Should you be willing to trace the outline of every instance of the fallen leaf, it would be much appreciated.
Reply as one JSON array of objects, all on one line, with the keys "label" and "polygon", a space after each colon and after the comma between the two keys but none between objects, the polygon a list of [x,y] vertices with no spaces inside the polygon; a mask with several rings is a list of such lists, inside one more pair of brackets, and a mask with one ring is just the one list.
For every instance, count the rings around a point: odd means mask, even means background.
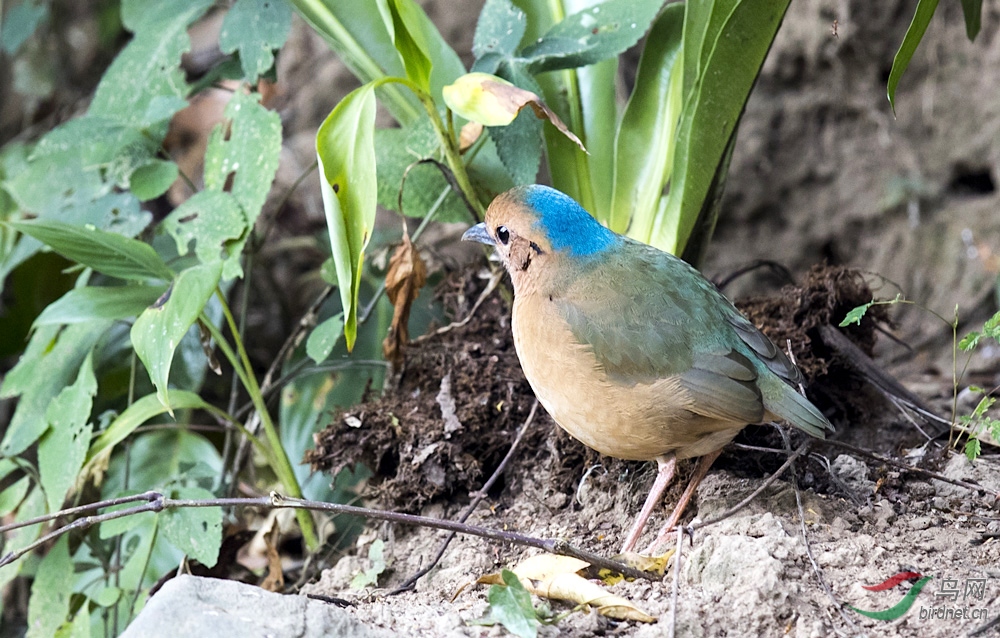
[{"label": "fallen leaf", "polygon": [[476,72],[463,75],[450,85],[443,87],[442,91],[445,102],[450,109],[463,118],[487,126],[505,126],[511,123],[525,106],[530,106],[538,119],[547,119],[561,132],[586,153],[586,149],[581,141],[544,102],[537,94],[518,87],[499,77],[489,74]]},{"label": "fallen leaf", "polygon": [[[602,586],[581,576],[578,572],[590,566],[586,561],[570,557],[550,554],[542,554],[527,558],[512,570],[518,577],[529,592],[542,597],[567,601],[580,605],[587,605],[603,615],[611,618],[644,622],[656,622],[656,618],[640,610],[636,605],[624,598],[607,592]],[[503,584],[502,574],[490,574],[480,578],[477,582],[481,584]]]},{"label": "fallen leaf", "polygon": [[394,308],[393,318],[387,335],[383,342],[383,355],[398,369],[404,361],[403,347],[409,341],[408,322],[412,304],[419,294],[420,290],[426,282],[426,266],[411,241],[408,233],[404,228],[403,241],[396,249],[390,259],[389,268],[386,278],[386,293]]}]

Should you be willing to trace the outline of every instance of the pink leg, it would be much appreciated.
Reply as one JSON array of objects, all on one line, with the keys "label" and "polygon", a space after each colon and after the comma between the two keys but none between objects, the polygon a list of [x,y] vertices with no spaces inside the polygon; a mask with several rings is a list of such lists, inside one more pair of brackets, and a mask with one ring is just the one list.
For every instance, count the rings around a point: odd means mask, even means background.
[{"label": "pink leg", "polygon": [[644,553],[648,555],[653,555],[653,551],[660,544],[665,541],[679,521],[696,488],[707,473],[713,463],[721,453],[721,449],[700,458],[694,475],[682,495],[671,515],[652,544],[647,547]]},{"label": "pink leg", "polygon": [[653,485],[638,516],[630,530],[622,548],[621,553],[632,551],[644,529],[647,521],[653,509],[659,502],[666,488],[672,479],[675,472],[676,464],[676,457],[672,453],[665,456],[657,458],[658,472]]}]

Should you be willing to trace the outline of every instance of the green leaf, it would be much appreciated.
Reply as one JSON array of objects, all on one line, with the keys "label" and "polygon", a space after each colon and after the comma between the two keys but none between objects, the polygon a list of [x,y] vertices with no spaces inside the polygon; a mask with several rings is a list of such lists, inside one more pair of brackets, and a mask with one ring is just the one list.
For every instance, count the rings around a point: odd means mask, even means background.
[{"label": "green leaf", "polygon": [[68,493],[75,483],[89,447],[93,426],[89,421],[93,400],[97,390],[97,382],[93,371],[92,352],[84,361],[74,384],[63,388],[47,408],[45,417],[49,427],[40,440],[38,448],[38,462],[41,485],[45,492],[50,513],[60,509]]},{"label": "green leaf", "polygon": [[505,569],[502,573],[502,578],[506,586],[492,585],[488,593],[488,599],[490,606],[490,613],[495,620],[500,623],[511,633],[522,638],[536,638],[539,624],[531,599],[530,594],[524,587],[513,572]]},{"label": "green leaf", "polygon": [[148,201],[163,195],[178,178],[179,171],[177,165],[171,161],[153,159],[134,170],[129,177],[129,187],[133,194],[141,201]]},{"label": "green leaf", "polygon": [[15,367],[6,375],[0,388],[0,398],[20,397],[0,445],[0,454],[7,456],[18,456],[41,436],[48,426],[45,416],[50,403],[64,388],[76,379],[83,363],[94,346],[111,324],[106,321],[96,321],[88,323],[71,325],[61,329],[56,326],[41,326],[32,336],[27,348]]},{"label": "green leaf", "polygon": [[206,189],[197,193],[188,199],[170,213],[163,223],[164,229],[176,240],[178,255],[186,255],[189,250],[189,244],[194,240],[196,254],[202,263],[224,260],[226,264],[233,263],[235,268],[239,268],[240,251],[234,249],[243,245],[239,240],[244,237],[248,229],[246,216],[231,193]]},{"label": "green leaf", "polygon": [[48,638],[54,635],[61,624],[66,620],[70,610],[70,598],[73,587],[73,565],[69,552],[69,535],[63,535],[56,542],[40,562],[31,591],[28,607],[28,625],[26,638]]},{"label": "green leaf", "polygon": [[321,176],[321,188],[326,218],[345,316],[345,339],[349,350],[353,348],[357,330],[357,307],[364,253],[373,229],[377,197],[375,153],[373,143],[376,108],[373,87],[369,83],[352,92],[337,105],[321,126],[317,134],[317,153]]},{"label": "green leaf", "polygon": [[[222,540],[222,507],[214,507],[177,507],[164,510],[160,515],[160,524],[162,532],[169,542],[189,556],[197,560],[210,569],[216,564]],[[179,487],[172,490],[171,498],[198,500],[215,498],[214,493],[199,487]]]},{"label": "green leaf", "polygon": [[167,119],[186,105],[185,97],[188,89],[180,63],[181,55],[191,48],[186,28],[212,5],[212,0],[125,0],[122,4],[122,18],[124,25],[136,34],[106,70],[95,92],[88,114],[107,117],[141,128],[152,127],[155,123],[164,133]]},{"label": "green leaf", "polygon": [[487,127],[488,133],[496,145],[497,153],[515,185],[530,184],[536,181],[541,159],[542,123],[530,109],[523,109],[510,125],[499,127]]},{"label": "green leaf", "polygon": [[1000,312],[999,311],[984,323],[983,332],[984,335],[996,340],[1000,341]]},{"label": "green leaf", "polygon": [[406,76],[425,92],[430,92],[430,75],[433,66],[427,51],[427,44],[420,28],[419,15],[423,13],[421,8],[411,0],[377,0],[385,3],[389,11],[391,23],[385,24],[406,69]]},{"label": "green leaf", "polygon": [[861,320],[872,306],[874,302],[870,302],[854,308],[848,312],[843,320],[839,323],[839,327],[846,327],[852,324],[860,325]]},{"label": "green leaf", "polygon": [[130,286],[89,286],[71,290],[45,308],[33,323],[34,328],[45,325],[63,325],[101,320],[116,320],[137,316],[165,292],[167,286],[128,285]]},{"label": "green leaf", "polygon": [[644,34],[664,3],[664,0],[610,0],[568,16],[554,26],[538,41],[520,52],[521,57],[525,58],[532,73],[586,66],[618,55],[637,43]]},{"label": "green leaf", "polygon": [[[733,137],[748,97],[790,0],[741,0],[728,14],[725,10],[727,3],[713,4],[712,15],[705,30],[705,40],[702,46],[702,62],[698,68],[699,77],[686,98],[677,134],[670,190],[663,213],[657,216],[648,243],[674,254],[682,253],[706,203],[730,150]],[[685,74],[688,73],[688,23],[698,21],[686,14],[684,53]],[[694,15],[698,5],[689,5],[687,11]]]},{"label": "green leaf", "polygon": [[23,500],[31,483],[31,479],[27,474],[8,486],[0,492],[0,515],[5,517],[17,508]]},{"label": "green leaf", "polygon": [[640,59],[634,88],[624,111],[615,140],[613,194],[608,227],[616,232],[648,237],[661,195],[669,180],[673,166],[674,138],[682,104],[683,74],[682,52],[684,4],[672,4],[665,9],[652,26]]},{"label": "green leaf", "polygon": [[251,229],[260,215],[275,176],[281,151],[282,129],[279,115],[261,106],[257,97],[235,92],[223,115],[230,121],[229,127],[218,125],[212,130],[205,158],[204,182],[206,190],[220,192],[228,191],[243,210],[244,219],[232,229],[204,239],[213,242],[224,242],[226,236],[240,237],[226,247],[230,257],[225,261],[223,276],[226,280],[242,275],[239,257]]},{"label": "green leaf", "polygon": [[156,394],[149,394],[137,400],[124,411],[94,440],[87,454],[84,464],[88,464],[101,454],[121,442],[130,435],[140,426],[149,420],[168,411],[184,409],[210,409],[211,406],[195,393],[182,390],[175,390],[169,393],[170,407],[163,405]]},{"label": "green leaf", "polygon": [[252,83],[272,67],[274,60],[273,51],[281,48],[287,39],[291,25],[291,8],[285,0],[237,0],[224,17],[219,37],[219,48],[224,53],[232,53],[238,50],[245,78]]},{"label": "green leaf", "polygon": [[[42,490],[36,486],[23,501],[18,509],[13,522],[22,522],[33,519],[45,514],[45,499]],[[24,548],[37,539],[42,525],[38,523],[20,528],[7,532],[3,549],[4,553],[17,551]],[[29,556],[23,556],[10,564],[4,566],[0,571],[0,590],[5,590],[7,584],[19,574],[25,560]]]},{"label": "green leaf", "polygon": [[972,437],[967,440],[964,448],[964,452],[969,461],[973,461],[981,455],[981,443],[978,438]]},{"label": "green leaf", "polygon": [[368,586],[376,586],[378,581],[378,576],[385,572],[386,564],[384,557],[384,542],[380,539],[375,539],[369,548],[368,554],[368,558],[371,562],[372,566],[355,575],[350,584],[351,589],[361,589]]},{"label": "green leaf", "polygon": [[974,331],[965,335],[960,341],[958,345],[961,350],[967,352],[975,349],[978,345],[983,335],[980,332]]},{"label": "green leaf", "polygon": [[222,270],[222,262],[214,262],[193,267],[181,272],[161,298],[152,306],[146,309],[136,320],[131,329],[131,340],[136,353],[145,366],[156,389],[159,400],[165,406],[170,406],[168,399],[168,388],[169,374],[174,352],[189,329],[201,313],[218,285]]},{"label": "green leaf", "polygon": [[344,325],[343,312],[324,321],[315,327],[310,334],[306,344],[306,354],[318,364],[326,360],[341,335]]},{"label": "green leaf", "polygon": [[73,261],[77,262],[109,276],[133,280],[145,280],[149,278],[170,279],[173,274],[153,248],[146,243],[92,227],[81,227],[57,221],[34,220],[30,221],[6,222],[16,230],[31,236],[49,246],[56,252]]},{"label": "green leaf", "polygon": [[902,76],[905,72],[935,12],[939,0],[919,0],[913,17],[902,42],[894,58],[887,84],[887,96],[894,114],[895,112],[895,95],[898,84]]},{"label": "green leaf", "polygon": [[980,30],[981,26],[982,0],[961,0],[967,36],[970,41],[974,41]]},{"label": "green leaf", "polygon": [[[474,36],[472,51],[477,60],[488,54],[508,56],[513,54],[518,47],[525,32],[526,26],[526,17],[523,11],[514,6],[509,0],[486,0],[478,19]],[[477,70],[492,73],[495,69],[475,69]]]},{"label": "green leaf", "polygon": [[[418,160],[435,156],[438,146],[436,138],[428,120],[425,118],[406,128],[375,129],[374,142],[377,164],[377,203],[384,208],[411,217],[423,218],[436,206],[435,220],[445,222],[470,221],[470,214],[459,196],[453,192],[439,169],[431,164],[411,165]],[[405,174],[406,178],[401,211],[399,204],[399,191]]]},{"label": "green leaf", "polygon": [[9,58],[13,58],[25,41],[33,35],[38,26],[48,15],[48,9],[46,5],[38,5],[32,0],[23,0],[9,9],[4,16],[0,28],[0,48]]}]

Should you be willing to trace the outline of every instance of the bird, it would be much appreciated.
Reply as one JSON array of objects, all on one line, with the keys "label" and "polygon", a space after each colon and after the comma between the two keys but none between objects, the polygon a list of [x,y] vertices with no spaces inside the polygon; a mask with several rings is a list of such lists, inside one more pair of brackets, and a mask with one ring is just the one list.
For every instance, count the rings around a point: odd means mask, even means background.
[{"label": "bird", "polygon": [[820,410],[796,390],[804,378],[791,360],[696,269],[678,257],[607,229],[570,196],[545,185],[533,184],[512,188],[493,199],[482,222],[468,228],[461,239],[494,246],[513,283],[512,332],[520,365],[537,398],[556,423],[578,441],[604,455],[629,460],[656,461],[658,470],[651,491],[624,541],[621,553],[633,551],[649,518],[674,476],[677,460],[700,457],[695,473],[671,516],[646,553],[668,538],[700,481],[722,449],[744,426],[780,419],[817,438],[835,429]]}]

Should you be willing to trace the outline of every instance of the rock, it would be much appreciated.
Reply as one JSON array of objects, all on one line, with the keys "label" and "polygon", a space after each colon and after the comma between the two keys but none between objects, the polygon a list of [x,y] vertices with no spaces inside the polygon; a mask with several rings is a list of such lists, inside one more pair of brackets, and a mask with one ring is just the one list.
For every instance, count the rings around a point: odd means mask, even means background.
[{"label": "rock", "polygon": [[177,636],[210,636],[214,638],[268,638],[277,636],[355,638],[390,638],[398,634],[366,625],[352,616],[350,612],[327,603],[296,595],[282,595],[238,582],[182,575],[167,582],[161,590],[148,601],[144,609],[122,634],[122,638],[171,638]]},{"label": "rock", "polygon": [[857,492],[861,497],[868,497],[872,494],[874,487],[874,482],[868,478],[868,468],[866,464],[856,458],[845,454],[836,457],[832,465],[833,472],[849,487]]}]

